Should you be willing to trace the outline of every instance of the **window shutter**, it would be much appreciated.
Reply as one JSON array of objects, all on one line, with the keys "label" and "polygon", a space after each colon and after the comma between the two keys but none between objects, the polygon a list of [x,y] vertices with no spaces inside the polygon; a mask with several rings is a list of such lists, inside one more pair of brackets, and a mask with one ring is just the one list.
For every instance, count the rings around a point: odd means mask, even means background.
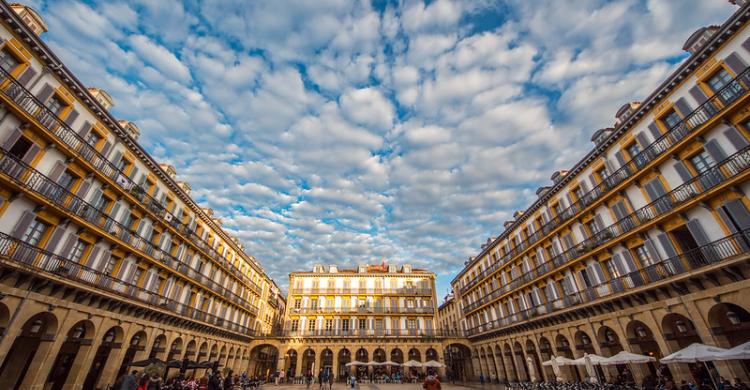
[{"label": "window shutter", "polygon": [[596,214],[594,218],[595,222],[597,226],[600,231],[605,229],[606,227],[602,217],[598,214]]},{"label": "window shutter", "polygon": [[594,272],[596,276],[598,284],[602,284],[607,282],[605,277],[602,269],[600,263],[595,261],[591,265]]},{"label": "window shutter", "polygon": [[692,175],[691,174],[686,167],[683,162],[679,161],[675,163],[674,167],[678,174],[684,182],[687,182],[692,179]]},{"label": "window shutter", "polygon": [[649,145],[649,144],[648,140],[643,132],[639,132],[636,136],[636,139],[642,150],[645,150]]},{"label": "window shutter", "polygon": [[77,111],[78,110],[72,109],[67,116],[64,122],[66,124],[69,126],[71,126],[72,125],[79,115]]},{"label": "window shutter", "polygon": [[60,252],[60,255],[67,258],[71,253],[74,244],[77,239],[77,237],[74,233],[70,233],[67,237],[67,239],[65,243]]},{"label": "window shutter", "polygon": [[23,163],[30,164],[37,155],[41,149],[40,146],[35,143],[32,143],[29,149],[26,153],[22,159]]},{"label": "window shutter", "polygon": [[656,236],[663,250],[665,251],[667,258],[672,258],[677,256],[676,250],[673,245],[666,233],[662,233]]},{"label": "window shutter", "polygon": [[688,229],[698,245],[702,246],[707,244],[710,242],[701,225],[700,221],[696,219],[692,219],[687,222]]},{"label": "window shutter", "polygon": [[726,65],[737,75],[743,72],[747,66],[743,59],[736,52],[732,52],[725,60]]},{"label": "window shutter", "polygon": [[[579,185],[583,194],[587,193],[589,190],[587,183],[585,178],[582,178]],[[591,180],[593,179],[592,175],[589,175],[589,180]],[[591,183],[596,183],[593,181],[591,181]]]},{"label": "window shutter", "polygon": [[123,154],[121,150],[117,150],[114,156],[111,160],[111,163],[114,165],[118,165],[120,161],[122,158]]},{"label": "window shutter", "polygon": [[54,165],[51,171],[50,172],[49,177],[52,181],[57,182],[59,178],[64,171],[65,170],[65,166],[62,161],[63,160],[58,160]]},{"label": "window shutter", "polygon": [[658,140],[662,135],[656,123],[652,121],[648,126],[648,128],[655,140]]},{"label": "window shutter", "polygon": [[740,134],[740,133],[737,129],[733,127],[729,127],[728,129],[724,131],[724,134],[730,142],[735,148],[737,150],[742,150],[750,144],[744,136]]},{"label": "window shutter", "polygon": [[661,257],[656,248],[653,241],[650,239],[646,239],[645,244],[646,248],[651,256],[655,261],[657,261],[661,259]]},{"label": "window shutter", "polygon": [[65,228],[61,226],[56,226],[50,238],[47,242],[44,248],[45,250],[54,252],[54,248],[55,249],[59,243],[65,231]]},{"label": "window shutter", "polygon": [[728,202],[724,205],[727,210],[732,218],[737,224],[741,230],[750,229],[750,214],[742,201],[738,199],[735,199]]},{"label": "window shutter", "polygon": [[692,87],[689,91],[690,94],[697,102],[700,105],[704,104],[708,99],[708,98],[703,91],[698,85]]},{"label": "window shutter", "polygon": [[29,65],[22,75],[18,78],[18,81],[22,86],[26,87],[27,85],[31,80],[37,73],[37,72],[30,66]]},{"label": "window shutter", "polygon": [[100,154],[106,159],[107,156],[110,149],[112,145],[109,141],[105,141],[104,145],[102,147]]},{"label": "window shutter", "polygon": [[84,137],[88,134],[92,126],[92,124],[88,121],[84,121],[83,125],[81,127],[77,133],[79,136]]},{"label": "window shutter", "polygon": [[99,188],[97,188],[89,201],[92,205],[94,205],[99,202],[99,201],[103,195],[103,191]]},{"label": "window shutter", "polygon": [[712,139],[706,142],[704,146],[706,150],[712,157],[714,161],[718,163],[726,159],[727,155],[715,139]]},{"label": "window shutter", "polygon": [[746,51],[750,52],[750,38],[749,38],[745,40],[741,45]]},{"label": "window shutter", "polygon": [[93,268],[95,262],[99,253],[101,250],[98,246],[94,246],[91,251],[85,265],[88,267]]},{"label": "window shutter", "polygon": [[91,185],[91,180],[88,179],[83,181],[79,187],[79,188],[76,195],[81,198],[85,198]]},{"label": "window shutter", "polygon": [[46,102],[48,98],[52,95],[53,91],[53,88],[47,83],[45,83],[42,88],[36,96],[42,103]]},{"label": "window shutter", "polygon": [[23,131],[19,130],[21,129],[15,128],[10,133],[5,140],[3,144],[3,148],[7,150],[10,150],[11,148],[17,141],[21,136]]},{"label": "window shutter", "polygon": [[566,197],[568,207],[572,206],[574,202],[572,200],[570,193],[566,193],[565,195],[565,199]]},{"label": "window shutter", "polygon": [[692,110],[687,101],[684,97],[680,97],[675,103],[675,106],[683,118],[688,116],[692,111]]},{"label": "window shutter", "polygon": [[101,271],[103,272],[111,257],[111,251],[104,249],[101,258],[99,262],[93,266],[96,270]]},{"label": "window shutter", "polygon": [[110,211],[109,216],[114,220],[116,220],[117,216],[118,213],[121,207],[121,203],[120,202],[116,202]]},{"label": "window shutter", "polygon": [[584,241],[589,238],[589,237],[585,230],[583,226],[579,226],[579,233],[581,236],[581,242]]},{"label": "window shutter", "polygon": [[620,275],[626,275],[628,272],[627,268],[625,265],[622,255],[618,253],[617,253],[613,255],[613,260],[614,264]]},{"label": "window shutter", "polygon": [[21,216],[21,217],[15,226],[11,233],[11,236],[17,239],[21,239],[31,223],[35,216],[32,212],[28,211],[24,211]]},{"label": "window shutter", "polygon": [[619,151],[615,153],[615,156],[621,166],[625,166],[626,162],[623,155],[621,151]]}]

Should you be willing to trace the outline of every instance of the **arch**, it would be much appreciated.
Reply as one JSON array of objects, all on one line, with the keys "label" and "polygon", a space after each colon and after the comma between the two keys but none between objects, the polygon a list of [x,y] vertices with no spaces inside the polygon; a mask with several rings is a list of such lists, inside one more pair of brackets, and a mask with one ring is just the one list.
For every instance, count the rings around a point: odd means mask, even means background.
[{"label": "arch", "polygon": [[459,343],[452,343],[445,349],[444,353],[446,364],[446,373],[456,380],[463,381],[470,379],[472,375],[473,371],[471,359],[471,350],[466,345]]},{"label": "arch", "polygon": [[289,349],[286,353],[284,359],[285,359],[284,364],[284,368],[286,372],[286,377],[289,378],[293,377],[297,375],[298,357],[298,352],[294,349]]},{"label": "arch", "polygon": [[50,312],[42,312],[32,316],[22,325],[20,335],[16,337],[0,369],[0,388],[19,388],[23,381],[27,370],[34,358],[37,352],[46,353],[58,329],[58,321],[55,315]]},{"label": "arch", "polygon": [[364,348],[359,348],[356,352],[355,356],[355,360],[364,363],[369,362],[369,352]]},{"label": "arch", "polygon": [[717,303],[708,311],[708,320],[712,333],[717,336],[718,346],[725,348],[731,348],[746,342],[750,340],[750,314],[747,310],[740,306],[732,303]]},{"label": "arch", "polygon": [[222,346],[219,351],[219,365],[220,367],[224,367],[226,366],[227,358],[227,349],[226,345],[222,345]]},{"label": "arch", "polygon": [[334,358],[333,351],[329,348],[325,348],[320,354],[320,368],[328,375],[333,374],[334,370],[333,364]]},{"label": "arch", "polygon": [[93,388],[99,380],[111,352],[115,345],[122,344],[124,336],[124,330],[119,326],[112,326],[102,335],[101,343],[96,352],[92,364],[85,380],[83,388]]},{"label": "arch", "polygon": [[509,344],[505,343],[502,348],[503,352],[503,359],[505,367],[508,377],[511,381],[519,381],[519,377],[514,362],[514,358],[512,350]]},{"label": "arch", "polygon": [[184,358],[187,359],[194,360],[196,356],[197,350],[197,342],[193,339],[188,342],[186,347],[185,349]]},{"label": "arch", "polygon": [[338,359],[337,376],[339,378],[348,376],[347,374],[348,370],[346,366],[347,363],[351,362],[352,358],[351,352],[346,348],[341,348],[338,353]]},{"label": "arch", "polygon": [[89,320],[81,320],[71,326],[67,332],[65,342],[61,345],[48,376],[46,381],[45,388],[56,390],[61,390],[69,378],[68,377],[75,360],[79,358],[79,354],[84,356],[88,350],[95,333],[95,325]]},{"label": "arch", "polygon": [[431,347],[426,350],[425,354],[426,360],[424,361],[437,361],[439,360],[438,351]]},{"label": "arch", "polygon": [[698,335],[695,327],[693,323],[689,318],[677,313],[669,313],[662,318],[661,324],[663,333],[672,352],[676,352],[678,350],[686,347],[695,342],[702,343],[702,341]]},{"label": "arch", "polygon": [[420,362],[422,361],[421,358],[421,352],[416,348],[411,348],[408,353],[408,360],[412,360]]},{"label": "arch", "polygon": [[498,371],[498,375],[501,381],[508,381],[508,374],[505,367],[503,358],[502,349],[498,344],[494,344],[493,349],[493,353],[495,361],[496,366]]},{"label": "arch", "polygon": [[196,358],[197,363],[198,362],[205,362],[208,357],[208,343],[205,341],[200,344]]},{"label": "arch", "polygon": [[544,370],[539,356],[536,350],[536,347],[533,341],[528,338],[526,342],[526,347],[527,359],[531,357],[531,363],[533,366],[535,372],[533,376],[535,380],[546,379],[546,374]]},{"label": "arch", "polygon": [[231,370],[234,364],[235,360],[235,347],[232,345],[230,345],[227,356],[227,359],[225,365],[226,368]]},{"label": "arch", "polygon": [[149,354],[149,358],[158,358],[162,360],[166,360],[166,341],[167,343],[166,335],[160,334],[155,338],[153,343]]},{"label": "arch", "polygon": [[384,349],[379,347],[373,351],[373,361],[381,363],[386,361],[387,359],[386,353]]},{"label": "arch", "polygon": [[169,347],[167,355],[167,360],[169,361],[178,359],[182,351],[183,341],[181,337],[176,337],[172,342]]},{"label": "arch", "polygon": [[591,337],[585,332],[579,329],[574,335],[575,346],[576,350],[581,351],[583,353],[594,354],[595,352],[593,341]]},{"label": "arch", "polygon": [[[639,354],[651,356],[657,359],[664,357],[664,356],[659,346],[654,337],[651,329],[644,323],[638,320],[630,320],[625,328],[627,341],[632,351]],[[652,375],[656,376],[656,366],[652,363],[648,362],[647,366]],[[665,365],[664,370],[669,370],[668,365]]]},{"label": "arch", "polygon": [[313,371],[314,369],[316,354],[314,350],[310,348],[305,350],[302,356],[302,375],[313,375],[314,373]]},{"label": "arch", "polygon": [[611,327],[604,325],[599,328],[597,332],[597,339],[599,343],[601,349],[604,356],[611,356],[620,352],[624,350],[620,342],[619,337],[615,331]]},{"label": "arch", "polygon": [[[249,353],[251,375],[265,378],[275,373],[279,352],[276,346],[269,344],[262,344],[252,348]],[[235,361],[242,359],[239,347],[235,352]],[[290,359],[288,351],[284,359]],[[295,350],[294,357],[296,361],[296,352]],[[284,368],[286,370],[286,362]]]},{"label": "arch", "polygon": [[147,336],[146,332],[142,331],[138,331],[131,337],[127,345],[127,349],[119,368],[116,377],[117,378],[127,373],[130,363],[134,361],[136,354],[140,351],[145,351],[147,343]]},{"label": "arch", "polygon": [[218,359],[219,354],[218,343],[217,345],[216,343],[211,346],[209,354],[209,361],[214,362]]},{"label": "arch", "polygon": [[393,348],[390,353],[390,360],[397,363],[404,363],[404,356],[403,351],[399,348]]},{"label": "arch", "polygon": [[517,340],[513,345],[514,355],[514,359],[516,363],[517,367],[519,367],[518,372],[521,377],[523,381],[530,381],[531,379],[529,370],[525,355],[522,346]]}]

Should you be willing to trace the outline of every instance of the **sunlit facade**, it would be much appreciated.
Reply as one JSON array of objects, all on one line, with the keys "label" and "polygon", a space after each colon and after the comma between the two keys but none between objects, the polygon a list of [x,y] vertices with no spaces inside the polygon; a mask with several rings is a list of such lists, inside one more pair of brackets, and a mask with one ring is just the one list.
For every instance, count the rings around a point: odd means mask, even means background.
[{"label": "sunlit facade", "polygon": [[19,4],[0,3],[0,209],[0,329],[0,388],[105,388],[127,369],[130,362],[155,357],[164,360],[216,361],[221,366],[243,371],[250,362],[249,342],[259,337],[265,337],[280,325],[285,304],[278,288],[255,259],[245,253],[241,243],[222,229],[220,220],[191,200],[189,184],[178,180],[174,167],[156,162],[138,143],[139,129],[134,123],[115,119],[107,109],[116,103],[104,90],[84,87],[37,35],[47,31],[47,25],[33,9]]},{"label": "sunlit facade", "polygon": [[[541,364],[553,355],[578,358],[589,352],[608,357],[622,350],[662,357],[696,341],[727,348],[750,340],[750,316],[748,250],[750,246],[750,137],[750,31],[747,27],[750,8],[740,1],[741,6],[723,25],[701,28],[683,46],[690,54],[665,81],[641,101],[624,104],[615,114],[614,123],[593,133],[591,150],[570,169],[553,172],[550,184],[537,189],[538,198],[526,210],[515,212],[499,236],[490,238],[451,283],[461,315],[460,328],[473,344],[474,374],[504,380],[555,379],[552,368]],[[702,365],[679,364],[668,367],[675,379],[693,379],[701,375]],[[745,378],[747,373],[738,362],[716,362],[717,371],[726,378]],[[563,380],[581,380],[587,373],[565,366],[561,374]],[[633,367],[637,383],[657,368],[655,364]],[[611,379],[625,367],[612,367],[603,373]]]}]

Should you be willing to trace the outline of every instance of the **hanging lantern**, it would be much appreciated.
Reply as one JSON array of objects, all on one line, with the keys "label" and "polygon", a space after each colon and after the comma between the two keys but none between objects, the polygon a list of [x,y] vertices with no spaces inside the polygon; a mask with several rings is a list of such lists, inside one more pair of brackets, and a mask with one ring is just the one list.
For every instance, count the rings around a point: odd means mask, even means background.
[{"label": "hanging lantern", "polygon": [[73,330],[73,332],[71,336],[72,339],[81,339],[85,333],[85,329],[83,325],[82,324],[78,324]]},{"label": "hanging lantern", "polygon": [[646,330],[643,326],[638,326],[636,329],[636,333],[638,337],[642,339],[647,337],[648,335],[648,334]]},{"label": "hanging lantern", "polygon": [[726,314],[726,316],[730,323],[735,326],[740,325],[741,321],[740,317],[739,316],[736,312],[729,310]]},{"label": "hanging lantern", "polygon": [[35,319],[37,320],[33,321],[29,329],[29,333],[32,335],[36,335],[40,332],[43,325],[43,321],[40,319]]},{"label": "hanging lantern", "polygon": [[676,326],[678,332],[683,334],[687,332],[688,330],[687,325],[681,320],[679,320],[675,322],[675,326]]}]

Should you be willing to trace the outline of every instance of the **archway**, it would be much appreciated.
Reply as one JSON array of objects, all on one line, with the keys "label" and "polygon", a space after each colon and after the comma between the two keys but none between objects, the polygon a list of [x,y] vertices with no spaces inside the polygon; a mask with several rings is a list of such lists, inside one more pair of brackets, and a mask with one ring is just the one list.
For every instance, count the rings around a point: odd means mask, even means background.
[{"label": "archway", "polygon": [[309,348],[303,353],[302,360],[302,375],[314,375],[315,363],[316,352]]},{"label": "archway", "polygon": [[195,340],[192,340],[187,343],[187,345],[185,349],[185,353],[183,359],[187,359],[192,361],[196,358],[197,348],[197,344]]},{"label": "archway", "polygon": [[526,348],[527,358],[530,358],[535,371],[535,375],[534,376],[536,380],[542,380],[546,379],[544,370],[543,370],[539,356],[537,353],[536,348],[532,340],[526,340]]},{"label": "archway", "polygon": [[333,364],[333,359],[334,355],[332,350],[326,347],[321,353],[320,363],[320,367],[327,375],[331,375],[334,373]]},{"label": "archway", "polygon": [[[703,343],[692,321],[683,315],[676,313],[669,313],[663,317],[661,322],[662,332],[671,352],[675,352],[688,346],[693,343]],[[710,380],[710,375],[704,364],[696,364],[690,363],[687,364],[690,373],[696,383],[702,383],[706,380]],[[705,363],[710,367],[714,366],[712,362]]]},{"label": "archway", "polygon": [[294,349],[289,349],[285,356],[284,368],[286,372],[286,376],[288,379],[292,378],[297,375],[298,355],[297,351]]},{"label": "archway", "polygon": [[[562,334],[558,334],[555,339],[555,348],[557,352],[557,356],[567,357],[565,358],[573,359],[574,357],[572,353],[568,339]],[[565,366],[561,367],[561,371],[566,370],[569,374],[573,380],[580,382],[582,379],[580,374],[577,369],[573,366]]]},{"label": "archway", "polygon": [[94,324],[88,320],[82,320],[73,325],[67,332],[66,339],[62,345],[56,357],[46,381],[45,388],[53,390],[58,390],[62,389],[68,379],[69,374],[73,365],[79,354],[84,357],[89,350],[95,331]]},{"label": "archway", "polygon": [[[626,331],[627,341],[634,353],[651,356],[658,360],[664,357],[657,342],[654,338],[653,333],[647,325],[640,321],[636,320],[631,320],[626,327]],[[647,366],[651,374],[655,376],[656,374],[656,365],[650,361]],[[670,378],[672,376],[667,365],[663,365]]]},{"label": "archway", "polygon": [[408,360],[413,360],[419,362],[421,362],[421,353],[418,349],[414,348],[411,348],[408,353]]},{"label": "archway", "polygon": [[[363,348],[360,348],[356,351],[354,360],[358,362],[365,363],[369,362],[369,354],[367,350]],[[354,368],[357,376],[359,378],[367,374],[367,366],[359,365]]]},{"label": "archway", "polygon": [[348,372],[346,364],[350,363],[352,359],[351,352],[346,348],[342,348],[338,353],[338,357],[337,378],[344,378],[348,377]]},{"label": "archway", "polygon": [[426,351],[425,356],[426,354],[426,360],[424,361],[438,361],[439,359],[438,352],[433,348],[428,348]]},{"label": "archway", "polygon": [[166,336],[162,334],[157,336],[154,341],[151,350],[149,354],[149,358],[157,358],[165,361],[166,355],[166,341],[167,343]]},{"label": "archway", "polygon": [[127,373],[129,366],[134,360],[137,352],[145,350],[147,336],[144,331],[139,331],[131,337],[128,347],[117,374],[116,379],[123,375]]},{"label": "archway", "polygon": [[35,315],[25,322],[22,328],[20,335],[16,337],[0,369],[0,388],[19,388],[37,352],[46,353],[57,331],[58,322],[55,316],[51,313],[40,313]]},{"label": "archway", "polygon": [[92,365],[84,382],[83,388],[87,389],[94,388],[98,381],[111,352],[116,346],[119,348],[123,341],[124,333],[121,327],[117,326],[113,326],[107,330],[102,337],[102,341],[95,354]]},{"label": "archway", "polygon": [[198,353],[196,357],[196,361],[199,362],[206,362],[208,357],[208,343],[204,341],[200,346],[198,350]]},{"label": "archway", "polygon": [[213,363],[217,363],[218,356],[219,352],[218,348],[218,344],[213,344],[210,349],[208,361],[209,361]]},{"label": "archway", "polygon": [[575,346],[576,350],[582,353],[595,354],[595,349],[591,337],[585,332],[580,330],[574,334]]},{"label": "archway", "polygon": [[518,371],[521,377],[521,380],[526,381],[530,381],[531,379],[529,369],[522,346],[517,340],[513,345],[515,356],[516,365],[520,367]]},{"label": "archway", "polygon": [[[250,365],[251,375],[265,378],[275,373],[277,360],[278,360],[278,350],[275,346],[268,344],[263,344],[255,347],[250,350]],[[294,359],[296,360],[296,353],[295,351]],[[287,354],[287,359],[289,359],[289,355]],[[236,355],[234,359],[238,359]]]},{"label": "archway", "polygon": [[509,344],[505,343],[503,346],[503,359],[506,371],[508,375],[508,379],[511,381],[519,381],[519,376],[518,376],[514,362],[514,357],[511,348]]},{"label": "archway", "polygon": [[[542,336],[539,340],[539,352],[542,362],[549,361],[552,357],[552,347],[550,341],[546,337]],[[543,365],[544,374],[548,381],[556,380],[556,375],[552,366],[547,366]]]},{"label": "archway", "polygon": [[[716,337],[719,347],[728,348],[733,348],[750,340],[750,313],[742,307],[738,305],[730,303],[718,303],[709,310],[708,317],[709,324],[712,332]],[[736,362],[729,361],[728,364],[740,364],[746,373],[750,373],[750,360],[743,360]]]},{"label": "archway", "polygon": [[446,371],[451,378],[460,381],[465,381],[469,379],[473,371],[471,363],[471,352],[468,347],[462,344],[452,344],[443,352],[446,360]]},{"label": "archway", "polygon": [[227,359],[225,365],[226,368],[231,370],[234,364],[235,360],[235,347],[231,345],[228,351]]},{"label": "archway", "polygon": [[182,338],[179,337],[174,340],[170,346],[169,351],[167,355],[167,361],[178,360],[182,352],[182,345],[183,343]]},{"label": "archway", "polygon": [[223,345],[219,351],[219,367],[226,367],[227,359],[228,355],[227,354],[227,349],[226,345]]},{"label": "archway", "polygon": [[500,346],[494,343],[493,350],[494,361],[498,371],[498,375],[501,382],[505,382],[509,380],[507,371],[504,363],[502,350]]}]

